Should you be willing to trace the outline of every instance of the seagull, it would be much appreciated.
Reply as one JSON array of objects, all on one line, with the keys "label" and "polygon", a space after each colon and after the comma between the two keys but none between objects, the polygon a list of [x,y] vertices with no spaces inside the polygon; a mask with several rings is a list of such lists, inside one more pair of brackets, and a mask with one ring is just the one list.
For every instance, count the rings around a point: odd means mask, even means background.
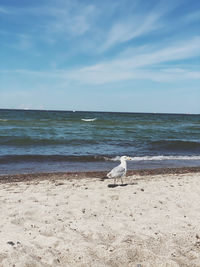
[{"label": "seagull", "polygon": [[114,184],[116,184],[116,180],[117,178],[121,178],[121,182],[123,185],[123,181],[122,179],[126,174],[127,170],[127,166],[126,161],[128,160],[132,160],[132,158],[127,156],[122,156],[121,158],[120,156],[120,161],[121,161],[120,165],[117,166],[110,171],[107,175],[108,178],[113,178],[114,180]]}]

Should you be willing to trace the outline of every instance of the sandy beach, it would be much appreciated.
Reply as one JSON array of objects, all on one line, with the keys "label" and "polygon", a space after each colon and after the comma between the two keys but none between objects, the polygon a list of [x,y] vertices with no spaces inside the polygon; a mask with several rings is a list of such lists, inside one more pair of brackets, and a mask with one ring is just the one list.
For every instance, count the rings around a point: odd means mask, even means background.
[{"label": "sandy beach", "polygon": [[132,174],[125,179],[126,186],[111,187],[113,180],[102,179],[96,176],[92,177],[85,175],[82,179],[66,175],[57,175],[51,174],[45,179],[28,179],[20,182],[15,179],[8,181],[2,180],[0,187],[0,266],[30,267],[35,266],[124,266],[155,266],[200,266],[200,172],[193,173],[174,173],[151,175]]}]

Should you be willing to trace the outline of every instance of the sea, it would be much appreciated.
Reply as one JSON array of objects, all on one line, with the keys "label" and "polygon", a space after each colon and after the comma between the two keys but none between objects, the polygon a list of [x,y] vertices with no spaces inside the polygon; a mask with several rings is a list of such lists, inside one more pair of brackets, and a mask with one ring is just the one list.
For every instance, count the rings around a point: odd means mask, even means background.
[{"label": "sea", "polygon": [[184,114],[131,113],[105,112],[58,111],[42,110],[10,110],[2,109],[0,112],[0,175],[28,173],[53,172],[106,171],[119,164],[119,156],[126,155],[132,157],[132,161],[128,162],[128,169],[136,170],[145,169],[166,168],[200,166],[200,115]]}]

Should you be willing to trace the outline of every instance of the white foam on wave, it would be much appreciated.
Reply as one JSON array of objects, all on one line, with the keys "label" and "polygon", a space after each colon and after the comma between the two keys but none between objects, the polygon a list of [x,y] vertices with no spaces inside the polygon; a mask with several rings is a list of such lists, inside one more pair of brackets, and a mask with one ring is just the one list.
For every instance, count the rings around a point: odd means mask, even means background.
[{"label": "white foam on wave", "polygon": [[162,155],[158,156],[151,156],[135,157],[131,157],[132,161],[150,161],[157,160],[155,161],[168,160],[200,160],[200,156],[167,156]]},{"label": "white foam on wave", "polygon": [[[147,156],[135,157],[131,157],[132,161],[154,161],[171,160],[200,160],[200,156],[167,156],[162,155],[158,156]],[[104,157],[105,160],[116,161],[120,161],[120,156],[117,156],[113,158]]]},{"label": "white foam on wave", "polygon": [[9,121],[6,119],[0,119],[0,121]]},{"label": "white foam on wave", "polygon": [[117,156],[113,158],[104,157],[105,160],[114,161],[120,161],[120,156]]}]

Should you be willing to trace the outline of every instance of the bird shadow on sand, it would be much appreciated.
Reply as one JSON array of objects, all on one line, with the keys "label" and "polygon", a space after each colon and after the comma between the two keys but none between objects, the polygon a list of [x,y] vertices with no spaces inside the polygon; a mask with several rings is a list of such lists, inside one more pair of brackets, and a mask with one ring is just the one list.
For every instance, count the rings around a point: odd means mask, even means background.
[{"label": "bird shadow on sand", "polygon": [[[120,187],[118,186],[123,187],[130,185],[136,185],[139,183],[135,182],[129,182],[131,183],[117,184],[108,184],[108,187],[111,188]],[[110,180],[109,179],[108,177],[103,177],[99,179],[101,180],[100,181]]]},{"label": "bird shadow on sand", "polygon": [[119,186],[123,187],[129,185],[127,184],[108,184],[108,187],[111,188],[119,187]]},{"label": "bird shadow on sand", "polygon": [[126,183],[122,184],[108,184],[108,188],[122,187],[124,187],[130,185],[137,185],[137,183]]}]

